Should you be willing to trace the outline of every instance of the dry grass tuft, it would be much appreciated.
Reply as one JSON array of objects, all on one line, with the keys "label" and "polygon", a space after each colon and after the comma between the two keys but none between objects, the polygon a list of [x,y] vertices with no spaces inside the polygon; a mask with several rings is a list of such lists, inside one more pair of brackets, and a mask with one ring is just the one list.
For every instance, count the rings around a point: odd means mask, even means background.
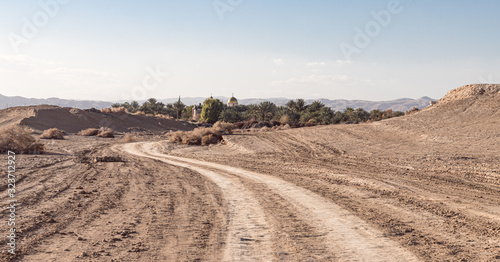
[{"label": "dry grass tuft", "polygon": [[18,126],[12,126],[8,127],[0,128],[0,153],[5,153],[9,151],[12,151],[18,154],[24,153],[29,154],[38,154],[44,152],[44,145],[40,141],[36,140],[26,128],[22,128]]},{"label": "dry grass tuft", "polygon": [[60,130],[56,128],[53,128],[45,130],[39,138],[42,139],[64,139],[65,132]]},{"label": "dry grass tuft", "polygon": [[114,131],[112,129],[105,127],[101,127],[98,134],[96,135],[97,137],[108,138],[114,138]]},{"label": "dry grass tuft", "polygon": [[95,136],[99,134],[99,129],[95,128],[87,128],[89,129],[82,130],[77,134],[80,136]]},{"label": "dry grass tuft", "polygon": [[112,108],[105,108],[101,109],[101,112],[106,113],[113,113],[128,114],[128,110],[124,107],[114,107]]},{"label": "dry grass tuft", "polygon": [[128,133],[124,136],[123,141],[125,143],[127,143],[136,142],[136,138],[130,134]]}]

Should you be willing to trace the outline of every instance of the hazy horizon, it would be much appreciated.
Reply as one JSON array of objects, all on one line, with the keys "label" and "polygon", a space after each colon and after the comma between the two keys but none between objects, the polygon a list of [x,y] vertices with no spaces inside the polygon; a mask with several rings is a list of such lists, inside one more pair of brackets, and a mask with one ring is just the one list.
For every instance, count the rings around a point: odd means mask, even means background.
[{"label": "hazy horizon", "polygon": [[21,0],[0,3],[0,34],[5,35],[0,41],[0,95],[42,99],[54,97],[64,99],[110,101],[181,97],[235,96],[241,98],[338,99],[380,101],[428,96],[437,99],[442,97],[449,91],[462,85],[487,82],[494,83],[500,79],[500,55],[496,52],[500,36],[492,34],[500,24],[496,16],[500,2],[482,1],[480,5],[470,1],[419,1],[403,0],[351,1],[275,1],[268,3],[263,1],[225,0],[188,2],[182,1],[147,1],[137,2],[109,1],[102,3],[94,1],[44,0],[37,2]]}]

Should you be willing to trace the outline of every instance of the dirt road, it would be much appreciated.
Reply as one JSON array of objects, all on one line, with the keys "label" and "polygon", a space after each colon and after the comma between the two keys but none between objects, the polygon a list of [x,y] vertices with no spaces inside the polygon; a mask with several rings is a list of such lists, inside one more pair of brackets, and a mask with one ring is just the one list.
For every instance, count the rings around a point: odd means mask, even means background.
[{"label": "dirt road", "polygon": [[[82,137],[70,135],[63,140],[46,141],[47,155],[19,155],[16,159],[16,196],[19,204],[16,209],[17,256],[11,257],[4,248],[0,253],[0,261],[323,261],[500,261],[500,112],[500,86],[465,86],[451,92],[437,104],[416,114],[368,124],[323,126],[268,132],[264,130],[243,131],[225,137],[222,144],[205,147],[177,145],[165,141],[165,136],[139,135],[141,143],[125,144],[121,138],[107,139]],[[7,185],[0,188],[0,201],[8,203]],[[9,216],[9,209],[1,209],[1,217]]]},{"label": "dirt road", "polygon": [[[279,229],[272,227],[268,220],[281,220],[272,210],[263,211],[257,199],[267,195],[260,192],[265,190],[267,194],[276,194],[284,200],[280,202],[281,208],[285,207],[295,211],[294,216],[301,219],[301,223],[306,224],[311,230],[312,237],[317,241],[308,244],[315,245],[314,249],[300,249],[301,255],[307,257],[315,256],[314,259],[337,261],[419,261],[413,254],[387,238],[380,232],[372,228],[365,222],[334,203],[312,192],[276,177],[262,174],[224,165],[166,155],[159,152],[157,143],[144,143],[140,144],[131,144],[124,146],[125,151],[138,156],[159,160],[165,163],[190,169],[203,175],[215,182],[222,190],[223,195],[229,206],[229,213],[227,218],[229,222],[227,245],[224,254],[224,261],[272,261],[279,260],[280,250],[276,250],[272,243],[276,241],[288,241],[277,237]],[[307,254],[320,248],[324,254]],[[299,260],[298,254],[288,254],[295,260]],[[279,243],[285,246],[289,243]],[[254,188],[253,184],[260,184]]]}]

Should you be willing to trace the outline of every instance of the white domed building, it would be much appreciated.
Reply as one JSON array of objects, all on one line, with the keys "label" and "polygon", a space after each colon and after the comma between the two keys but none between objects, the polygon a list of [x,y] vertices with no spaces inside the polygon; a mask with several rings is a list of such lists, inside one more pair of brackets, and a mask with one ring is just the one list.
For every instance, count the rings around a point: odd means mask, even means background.
[{"label": "white domed building", "polygon": [[234,93],[231,98],[228,100],[227,105],[229,107],[234,107],[238,105],[238,100],[234,97]]}]

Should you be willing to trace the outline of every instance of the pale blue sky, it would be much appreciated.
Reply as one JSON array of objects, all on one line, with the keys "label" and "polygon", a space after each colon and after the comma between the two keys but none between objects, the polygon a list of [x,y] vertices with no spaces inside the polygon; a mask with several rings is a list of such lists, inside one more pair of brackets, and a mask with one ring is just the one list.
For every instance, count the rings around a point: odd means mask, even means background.
[{"label": "pale blue sky", "polygon": [[[417,98],[423,96],[441,98],[447,91],[465,84],[500,81],[500,54],[496,51],[500,43],[498,11],[500,7],[500,1],[373,0],[369,1],[285,0],[266,1],[260,0],[193,0],[147,1],[47,0],[0,0],[0,94],[41,98],[54,97],[77,99],[107,100],[207,96],[229,96],[233,93],[240,98],[266,98],[270,97],[386,100],[404,97]],[[372,25],[368,45],[356,45],[357,28],[366,33],[366,25]],[[383,25],[373,16],[373,12],[391,14],[390,21]],[[342,50],[342,45],[355,47],[358,51],[347,57]],[[26,18],[37,32],[26,30]],[[215,3],[232,11],[216,11]],[[166,73],[154,76],[150,72],[157,69]],[[49,3],[48,11],[39,3]]]}]

